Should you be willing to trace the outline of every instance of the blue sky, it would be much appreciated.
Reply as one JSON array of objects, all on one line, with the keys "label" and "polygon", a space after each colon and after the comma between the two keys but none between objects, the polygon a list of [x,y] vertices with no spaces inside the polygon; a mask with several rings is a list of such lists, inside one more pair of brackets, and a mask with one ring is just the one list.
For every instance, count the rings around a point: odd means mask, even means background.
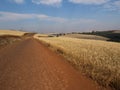
[{"label": "blue sky", "polygon": [[0,29],[23,29],[27,31],[44,32],[74,32],[98,30],[107,30],[120,29],[120,0],[0,0]]}]

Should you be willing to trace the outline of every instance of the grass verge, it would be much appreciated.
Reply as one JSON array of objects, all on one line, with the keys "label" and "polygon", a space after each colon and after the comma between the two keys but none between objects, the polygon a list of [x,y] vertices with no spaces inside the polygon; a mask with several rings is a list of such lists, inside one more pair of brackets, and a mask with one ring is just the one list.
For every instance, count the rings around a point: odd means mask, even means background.
[{"label": "grass verge", "polygon": [[0,49],[8,45],[12,44],[16,42],[21,41],[22,38],[20,36],[10,35],[1,35],[0,38]]}]

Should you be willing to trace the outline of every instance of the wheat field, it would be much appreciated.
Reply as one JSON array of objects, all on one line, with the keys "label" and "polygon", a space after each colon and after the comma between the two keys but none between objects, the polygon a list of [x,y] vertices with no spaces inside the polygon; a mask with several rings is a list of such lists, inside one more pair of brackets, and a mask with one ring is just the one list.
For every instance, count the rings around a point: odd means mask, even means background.
[{"label": "wheat field", "polygon": [[25,34],[23,33],[27,33],[26,32],[14,30],[0,30],[0,36],[3,35],[10,35],[21,36]]},{"label": "wheat field", "polygon": [[100,84],[104,86],[110,86],[114,88],[116,88],[116,90],[120,90],[120,43],[111,42],[95,40],[79,39],[75,38],[63,37],[51,37],[53,38],[47,37],[49,38],[37,38],[40,40],[47,43],[51,46],[55,48],[57,49],[55,50],[61,50],[64,54],[66,58],[67,56],[67,60],[71,63],[78,69],[86,75],[94,80]]}]

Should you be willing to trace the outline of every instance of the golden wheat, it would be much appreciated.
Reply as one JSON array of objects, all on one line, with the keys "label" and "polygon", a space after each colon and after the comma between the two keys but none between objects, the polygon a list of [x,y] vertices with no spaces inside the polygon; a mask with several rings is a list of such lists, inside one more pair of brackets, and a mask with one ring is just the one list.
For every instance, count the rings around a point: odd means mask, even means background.
[{"label": "golden wheat", "polygon": [[65,37],[54,37],[52,38],[39,38],[40,40],[50,44],[51,45],[56,48],[62,50],[67,57],[69,61],[75,65],[75,67],[76,67],[82,71],[90,77],[95,80],[102,85],[108,86],[109,85],[114,87],[119,90],[120,88],[120,43],[109,42],[96,40],[90,40],[80,39]]},{"label": "golden wheat", "polygon": [[26,32],[14,30],[0,30],[0,35],[12,35],[21,36],[25,34],[23,33],[27,33]]}]

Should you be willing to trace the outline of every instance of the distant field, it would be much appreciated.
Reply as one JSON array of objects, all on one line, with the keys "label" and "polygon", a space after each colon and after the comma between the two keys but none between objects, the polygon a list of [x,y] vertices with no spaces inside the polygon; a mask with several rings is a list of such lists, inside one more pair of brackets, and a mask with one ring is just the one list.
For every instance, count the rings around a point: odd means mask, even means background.
[{"label": "distant field", "polygon": [[112,33],[120,33],[120,30],[116,30]]},{"label": "distant field", "polygon": [[88,35],[95,35],[104,37],[109,38],[109,41],[120,42],[120,30],[109,30],[107,31],[100,31],[86,32],[83,34]]},{"label": "distant field", "polygon": [[34,37],[48,37],[48,35],[46,34],[35,34]]},{"label": "distant field", "polygon": [[21,36],[25,33],[27,32],[18,31],[12,30],[0,30],[0,35],[12,35]]},{"label": "distant field", "polygon": [[95,35],[91,35],[79,34],[67,34],[64,36],[69,37],[82,39],[88,39],[101,40],[105,40],[106,41],[110,39],[105,37]]},{"label": "distant field", "polygon": [[116,88],[116,90],[120,90],[120,44],[118,43],[103,41],[97,40],[93,40],[81,39],[65,37],[51,37],[47,38],[37,38],[40,40],[49,44],[49,46],[52,46],[53,48],[67,57],[70,63],[71,63],[78,69],[83,72],[88,76],[102,85],[106,86],[110,86]]}]

